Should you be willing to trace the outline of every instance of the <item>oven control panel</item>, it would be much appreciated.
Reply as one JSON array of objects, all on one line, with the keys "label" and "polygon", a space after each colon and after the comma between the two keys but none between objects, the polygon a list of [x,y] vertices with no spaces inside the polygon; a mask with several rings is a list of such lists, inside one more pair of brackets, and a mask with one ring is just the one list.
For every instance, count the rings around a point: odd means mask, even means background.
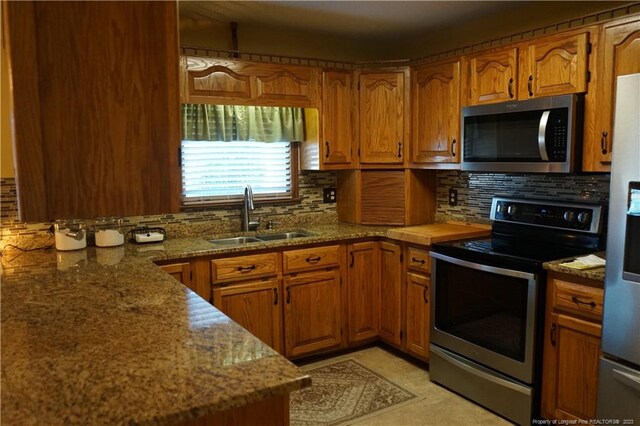
[{"label": "oven control panel", "polygon": [[541,200],[534,200],[494,197],[490,217],[494,221],[525,224],[593,233],[599,233],[601,225],[602,205],[589,204],[563,203]]}]

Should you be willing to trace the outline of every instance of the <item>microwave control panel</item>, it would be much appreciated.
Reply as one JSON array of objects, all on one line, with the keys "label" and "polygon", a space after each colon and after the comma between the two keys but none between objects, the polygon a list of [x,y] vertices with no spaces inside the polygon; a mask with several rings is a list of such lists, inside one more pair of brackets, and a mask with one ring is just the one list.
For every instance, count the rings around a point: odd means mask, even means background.
[{"label": "microwave control panel", "polygon": [[556,109],[551,111],[545,134],[547,154],[550,162],[562,162],[566,161],[567,157],[568,131],[568,111],[565,107],[561,109]]}]

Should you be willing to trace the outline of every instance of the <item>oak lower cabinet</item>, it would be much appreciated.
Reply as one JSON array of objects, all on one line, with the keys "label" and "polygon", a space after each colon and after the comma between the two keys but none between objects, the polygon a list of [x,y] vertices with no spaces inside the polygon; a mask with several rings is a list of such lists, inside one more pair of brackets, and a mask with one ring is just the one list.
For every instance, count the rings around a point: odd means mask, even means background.
[{"label": "oak lower cabinet", "polygon": [[601,330],[603,291],[601,282],[560,274],[550,273],[547,285],[547,311],[545,321],[545,333],[543,363],[542,394],[542,416],[548,419],[559,419],[566,420],[591,419],[596,417],[596,405],[599,359],[601,355]]},{"label": "oak lower cabinet", "polygon": [[430,282],[430,277],[410,272],[407,272],[405,282],[406,314],[404,347],[407,352],[422,359],[428,359],[429,353],[429,346],[430,322],[429,318]]},{"label": "oak lower cabinet", "polygon": [[402,284],[402,272],[401,261],[402,263],[401,247],[397,244],[382,242],[380,244],[380,322],[379,337],[387,343],[397,346],[401,346],[402,310],[402,300],[401,296]]},{"label": "oak lower cabinet", "polygon": [[283,353],[282,322],[282,294],[280,280],[276,279],[268,279],[266,280],[259,280],[219,287],[213,289],[213,302],[215,306],[232,319],[279,353]]},{"label": "oak lower cabinet", "polygon": [[292,276],[285,276],[284,281],[285,303],[284,307],[285,333],[285,356],[290,357],[296,357],[326,349],[338,347],[342,344],[342,292],[340,271],[337,267],[333,269],[302,273]]},{"label": "oak lower cabinet", "polygon": [[380,320],[380,278],[379,243],[374,241],[351,244],[348,247],[348,302],[348,340],[350,344],[377,338]]},{"label": "oak lower cabinet", "polygon": [[191,264],[188,262],[182,262],[178,263],[173,263],[169,264],[159,265],[160,268],[169,274],[178,281],[190,288],[192,288],[192,277]]}]

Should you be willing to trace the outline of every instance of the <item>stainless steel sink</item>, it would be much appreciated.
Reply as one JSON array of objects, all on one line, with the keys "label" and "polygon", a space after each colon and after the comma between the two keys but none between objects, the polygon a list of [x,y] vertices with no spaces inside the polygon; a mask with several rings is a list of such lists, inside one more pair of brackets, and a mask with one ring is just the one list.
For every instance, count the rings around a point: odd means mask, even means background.
[{"label": "stainless steel sink", "polygon": [[286,240],[305,237],[312,236],[316,234],[304,231],[296,231],[294,232],[287,232],[283,233],[271,234],[258,235],[257,237],[263,241]]},{"label": "stainless steel sink", "polygon": [[214,239],[209,241],[213,244],[223,246],[235,246],[260,242],[264,241],[260,239],[255,237],[231,237],[233,238]]}]

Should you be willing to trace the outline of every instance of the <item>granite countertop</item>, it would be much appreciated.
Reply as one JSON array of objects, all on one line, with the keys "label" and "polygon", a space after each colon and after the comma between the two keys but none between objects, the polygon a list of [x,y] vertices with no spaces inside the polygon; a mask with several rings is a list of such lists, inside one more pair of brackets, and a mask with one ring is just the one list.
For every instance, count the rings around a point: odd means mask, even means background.
[{"label": "granite countertop", "polygon": [[267,249],[386,236],[389,227],[331,224],[303,227],[315,236],[230,247],[216,247],[207,240],[232,236],[222,234],[168,239],[162,243],[145,245],[126,244],[115,248],[89,248],[71,252],[58,252],[54,249],[22,251],[6,246],[2,254],[1,342],[2,346],[2,420],[8,424],[172,424],[293,391],[310,384],[310,378],[293,364],[249,333],[207,302],[157,267],[153,262],[207,255],[225,255]]},{"label": "granite countertop", "polygon": [[[574,257],[562,259],[543,263],[543,267],[548,270],[575,276],[594,280],[604,282],[605,272],[605,266],[591,269],[580,270],[566,267],[560,264],[576,259]],[[592,253],[602,258],[605,258],[605,252]]]}]

